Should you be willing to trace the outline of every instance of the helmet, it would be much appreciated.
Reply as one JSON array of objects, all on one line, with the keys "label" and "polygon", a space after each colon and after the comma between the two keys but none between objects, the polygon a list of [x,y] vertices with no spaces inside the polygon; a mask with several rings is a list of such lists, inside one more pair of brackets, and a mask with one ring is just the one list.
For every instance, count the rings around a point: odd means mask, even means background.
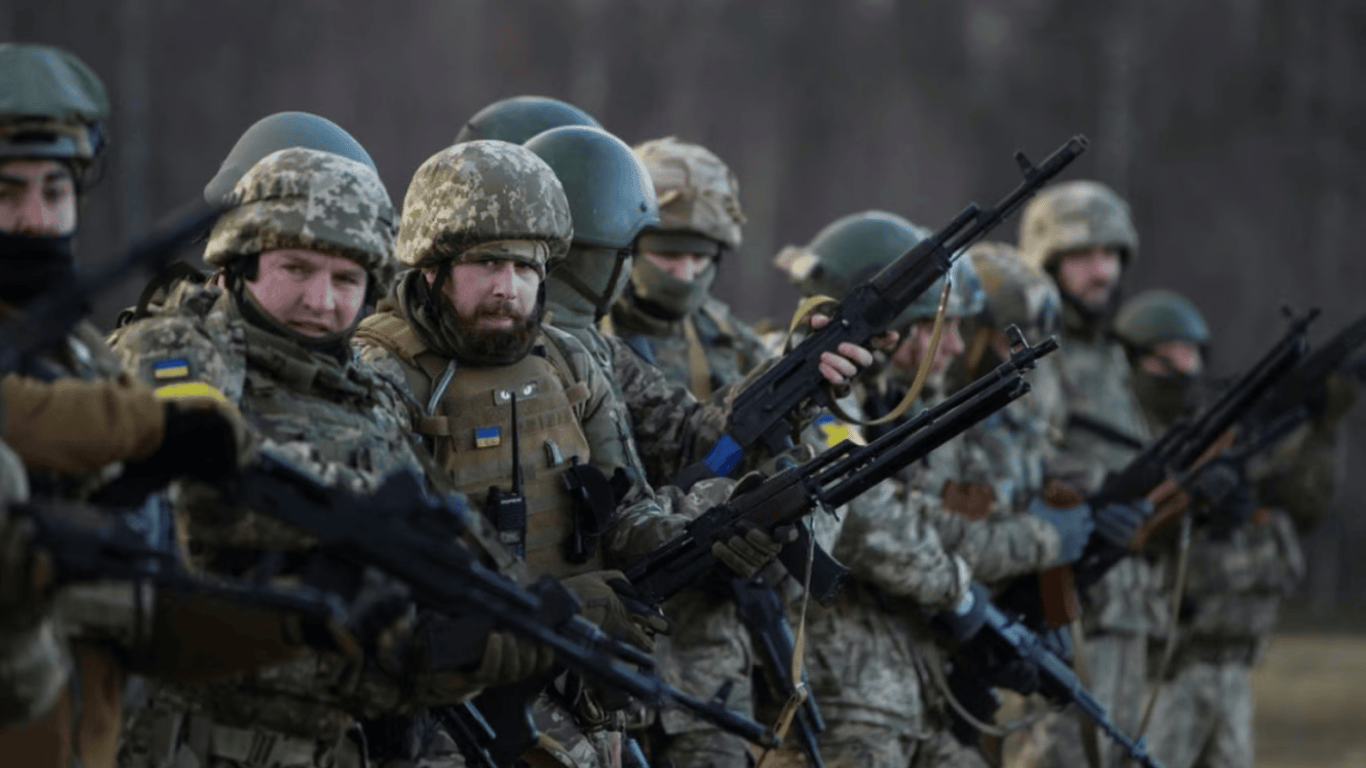
[{"label": "helmet", "polygon": [[511,240],[530,241],[537,246],[535,256],[528,256],[541,272],[565,255],[573,234],[569,205],[563,187],[548,164],[527,148],[501,141],[474,141],[451,146],[426,160],[415,173],[406,194],[397,247],[398,260],[407,267],[429,266],[457,256],[476,245]]},{"label": "helmet", "polygon": [[629,248],[643,228],[660,224],[659,213],[650,176],[640,158],[621,140],[601,129],[582,126],[565,126],[542,132],[523,145],[545,161],[555,173],[562,185],[570,207],[574,232],[574,243],[616,249]]},{"label": "helmet", "polygon": [[972,262],[981,281],[986,299],[981,321],[996,330],[1002,330],[1011,325],[1017,325],[1029,338],[1044,337],[1056,332],[1062,321],[1062,303],[1056,283],[1046,274],[1023,262],[1013,246],[999,242],[982,241],[970,246],[963,258]]},{"label": "helmet", "polygon": [[20,43],[0,44],[0,158],[69,159],[86,165],[98,155],[104,144],[104,123],[111,108],[103,84],[82,61],[67,51],[47,45]]},{"label": "helmet", "polygon": [[375,164],[368,153],[348,132],[326,118],[306,112],[289,111],[276,113],[260,119],[245,131],[223,161],[217,173],[203,189],[206,202],[215,203],[228,196],[242,176],[265,156],[282,149],[296,147],[326,151],[366,165],[377,171]]},{"label": "helmet", "polygon": [[478,140],[499,140],[521,145],[532,137],[549,129],[564,126],[585,126],[597,128],[602,127],[593,117],[579,108],[565,102],[541,96],[518,96],[496,102],[482,109],[467,122],[455,139],[456,144]]},{"label": "helmet", "polygon": [[1111,246],[1118,249],[1127,266],[1137,254],[1138,237],[1132,222],[1128,205],[1109,187],[1095,181],[1072,181],[1054,185],[1045,189],[1029,202],[1022,215],[1019,242],[1021,258],[1030,265],[1045,271],[1051,270],[1059,253],[1094,246]]},{"label": "helmet", "polygon": [[294,148],[273,152],[252,167],[238,182],[226,202],[233,207],[214,224],[204,255],[205,262],[220,268],[271,249],[294,248],[322,251],[350,258],[365,267],[375,287],[384,291],[394,274],[395,213],[387,193],[376,172],[367,165],[330,153],[311,149]]},{"label": "helmet", "polygon": [[738,181],[726,165],[715,155],[704,147],[668,137],[643,143],[635,148],[652,178],[660,213],[658,229],[664,232],[694,233],[732,250],[741,244],[741,227],[746,220],[739,203]]},{"label": "helmet", "polygon": [[1143,292],[1126,301],[1117,314],[1113,327],[1116,334],[1127,346],[1139,349],[1148,349],[1159,343],[1169,341],[1183,341],[1201,345],[1207,344],[1209,340],[1209,331],[1203,316],[1192,302],[1176,292],[1158,289]]},{"label": "helmet", "polygon": [[[806,296],[825,294],[841,300],[855,286],[871,277],[918,244],[927,235],[923,229],[902,217],[883,211],[868,211],[844,217],[826,226],[805,248],[787,247],[774,259],[778,266],[788,273]],[[981,285],[974,270],[960,257],[950,271],[954,285],[945,314],[950,317],[962,317],[980,312],[984,299]],[[942,278],[916,299],[890,326],[897,329],[917,320],[935,317],[943,285]]]}]

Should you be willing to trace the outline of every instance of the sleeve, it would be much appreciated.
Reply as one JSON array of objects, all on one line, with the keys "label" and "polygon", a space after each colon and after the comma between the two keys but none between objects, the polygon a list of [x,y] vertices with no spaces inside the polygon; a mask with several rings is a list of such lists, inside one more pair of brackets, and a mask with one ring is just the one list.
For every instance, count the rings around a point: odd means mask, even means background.
[{"label": "sleeve", "polygon": [[1061,543],[1056,532],[1045,522],[1026,514],[998,514],[975,520],[946,509],[938,499],[926,497],[926,513],[946,549],[965,560],[979,580],[990,583],[1015,576],[1045,569],[1057,561],[1060,551]]},{"label": "sleeve", "polygon": [[86,473],[113,462],[145,459],[161,444],[165,423],[164,406],[148,388],[125,380],[82,381],[73,379],[45,382],[11,374],[0,383],[5,411],[4,440],[29,468],[50,470],[70,474]]},{"label": "sleeve", "polygon": [[947,608],[957,603],[970,587],[972,572],[964,559],[947,551],[925,513],[923,498],[918,494],[906,494],[899,481],[888,480],[856,499],[845,508],[845,519],[834,548],[834,556],[847,565],[855,576],[895,598],[907,598],[927,608]]}]

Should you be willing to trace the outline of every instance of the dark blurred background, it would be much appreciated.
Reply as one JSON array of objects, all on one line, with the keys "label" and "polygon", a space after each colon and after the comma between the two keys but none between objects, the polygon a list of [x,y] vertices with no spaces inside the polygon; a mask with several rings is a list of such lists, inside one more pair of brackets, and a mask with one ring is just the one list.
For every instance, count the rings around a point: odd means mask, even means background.
[{"label": "dark blurred background", "polygon": [[[739,177],[748,224],[741,253],[724,264],[717,291],[747,320],[787,314],[795,294],[771,269],[770,257],[785,244],[805,242],[829,220],[860,209],[884,208],[937,227],[969,201],[992,202],[1015,184],[1014,149],[1040,159],[1073,133],[1086,133],[1093,148],[1068,174],[1105,181],[1130,200],[1143,243],[1126,290],[1163,286],[1186,292],[1205,310],[1215,335],[1215,371],[1226,374],[1247,365],[1281,332],[1281,306],[1323,308],[1319,338],[1363,311],[1358,227],[1365,218],[1366,108],[1357,85],[1366,74],[1366,4],[1349,0],[982,0],[934,3],[875,0],[260,0],[8,0],[0,6],[0,38],[65,45],[92,65],[107,83],[115,106],[111,153],[83,214],[81,255],[89,264],[110,256],[178,204],[197,196],[242,131],[261,116],[280,110],[316,111],[350,130],[372,153],[397,203],[417,165],[450,142],[466,118],[493,100],[522,93],[555,96],[583,107],[629,143],[671,134],[705,144],[727,161]],[[1299,620],[1342,621],[1366,602],[1366,563],[1353,555],[1365,536],[1366,472],[1345,472],[1333,517],[1309,542],[1312,574],[1296,607]],[[1357,408],[1348,429],[1342,467],[1361,467],[1366,451],[1366,408]],[[96,319],[106,326],[139,288],[130,283],[98,307]],[[1018,221],[1010,221],[995,236],[1014,240]]]}]

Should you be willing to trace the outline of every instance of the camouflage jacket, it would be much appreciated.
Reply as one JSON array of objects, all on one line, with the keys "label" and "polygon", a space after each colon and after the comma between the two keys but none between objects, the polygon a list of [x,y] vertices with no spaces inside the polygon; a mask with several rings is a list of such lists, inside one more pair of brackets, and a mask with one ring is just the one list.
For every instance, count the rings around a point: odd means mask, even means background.
[{"label": "camouflage jacket", "polygon": [[[214,287],[182,282],[152,315],[115,330],[110,341],[129,371],[156,385],[195,380],[211,385],[239,407],[260,447],[282,455],[326,483],[339,483],[358,492],[372,491],[388,474],[401,469],[422,470],[410,440],[411,411],[395,386],[356,359],[337,360],[245,322],[231,294]],[[307,652],[297,660],[259,670],[222,683],[167,686],[160,694],[182,710],[202,712],[232,727],[262,727],[302,737],[335,738],[356,718],[395,710],[404,702],[397,682],[369,675],[356,675],[346,660],[332,653]],[[294,550],[312,547],[312,537],[254,512],[225,508],[211,491],[191,484],[176,487],[176,504],[193,560],[211,571],[232,570],[240,552],[265,549]]]},{"label": "camouflage jacket", "polygon": [[[674,321],[660,319],[645,312],[625,292],[614,306],[610,319],[610,333],[620,338],[645,359],[659,368],[669,380],[685,385],[701,400],[730,383],[736,382],[771,355],[761,338],[747,325],[738,319],[724,303],[710,296],[698,310],[682,320]],[[695,349],[689,337],[695,330],[700,349]]]}]

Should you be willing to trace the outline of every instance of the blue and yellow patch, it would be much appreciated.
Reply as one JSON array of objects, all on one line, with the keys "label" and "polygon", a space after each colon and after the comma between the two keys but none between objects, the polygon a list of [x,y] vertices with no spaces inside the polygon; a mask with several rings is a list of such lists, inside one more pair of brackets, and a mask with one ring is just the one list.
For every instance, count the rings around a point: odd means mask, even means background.
[{"label": "blue and yellow patch", "polygon": [[495,447],[501,444],[501,428],[496,426],[476,428],[474,432],[475,442],[475,447],[480,448]]},{"label": "blue and yellow patch", "polygon": [[187,358],[180,357],[157,361],[152,364],[152,375],[154,380],[160,382],[186,378],[190,378],[190,365]]},{"label": "blue and yellow patch", "polygon": [[825,439],[827,447],[832,448],[849,439],[859,446],[867,443],[861,434],[854,427],[839,420],[830,413],[822,413],[816,417],[814,422],[821,432]]}]

